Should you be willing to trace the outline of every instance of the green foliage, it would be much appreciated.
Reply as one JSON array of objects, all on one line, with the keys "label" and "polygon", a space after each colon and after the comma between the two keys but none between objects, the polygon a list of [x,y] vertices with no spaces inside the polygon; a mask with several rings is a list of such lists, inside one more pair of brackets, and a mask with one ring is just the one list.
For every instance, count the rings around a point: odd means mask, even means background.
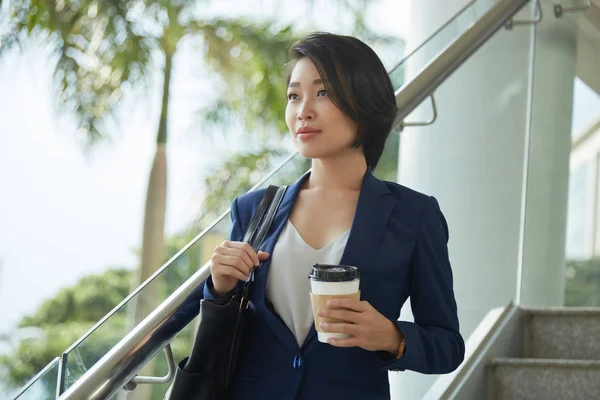
[{"label": "green foliage", "polygon": [[236,197],[246,192],[262,179],[266,173],[270,171],[275,158],[282,155],[280,151],[267,148],[257,152],[244,154],[234,153],[221,164],[212,171],[204,181],[207,193],[202,204],[202,218],[206,221],[213,220],[230,206],[232,200]]},{"label": "green foliage", "polygon": [[233,114],[241,118],[247,130],[258,136],[266,134],[265,128],[275,128],[275,131],[281,133],[287,130],[284,117],[286,102],[286,92],[284,72],[284,66],[288,59],[287,53],[290,45],[296,38],[290,26],[274,30],[272,20],[258,25],[242,20],[214,20],[200,24],[203,37],[206,63],[223,78],[225,87],[216,103],[203,112],[204,118],[222,123],[229,121],[221,116],[229,117]]},{"label": "green foliage", "polygon": [[204,20],[196,18],[199,0],[163,0],[150,2],[135,0],[122,1],[68,0],[59,3],[49,0],[14,0],[11,4],[10,32],[0,38],[0,49],[16,44],[43,43],[51,48],[56,57],[55,78],[59,103],[57,109],[63,112],[72,112],[76,116],[80,130],[91,144],[101,138],[107,118],[114,119],[120,101],[125,93],[134,89],[147,89],[152,71],[160,67],[156,55],[174,55],[182,37],[198,35],[204,43],[204,58],[227,83],[228,90],[221,96],[232,100],[218,102],[216,106],[206,111],[207,116],[221,114],[228,108],[243,116],[249,127],[256,128],[266,121],[274,121],[273,115],[282,115],[285,99],[281,67],[285,61],[287,47],[293,38],[290,26],[273,32],[271,22],[256,25],[238,20]]},{"label": "green foliage", "polygon": [[54,325],[77,321],[99,321],[105,314],[126,297],[129,292],[131,272],[124,269],[109,269],[102,274],[86,276],[73,286],[60,290],[55,297],[45,301],[39,308],[33,316],[27,316],[22,319],[19,325],[21,327],[39,327],[47,325]]},{"label": "green foliage", "polygon": [[594,258],[585,260],[567,260],[565,294],[565,305],[571,307],[600,307],[600,258]]},{"label": "green foliage", "polygon": [[[54,297],[44,302],[33,316],[25,316],[18,325],[22,328],[35,327],[39,329],[41,337],[34,337],[22,340],[12,353],[0,357],[0,367],[8,371],[7,381],[11,386],[19,387],[44,367],[53,359],[61,354],[122,300],[129,293],[131,272],[123,269],[110,269],[99,275],[86,276],[70,287],[63,289]],[[123,335],[124,319],[121,315],[108,321],[110,327],[102,331],[107,335],[94,343],[94,351],[104,355]],[[91,353],[82,355],[84,358],[97,356]]]},{"label": "green foliage", "polygon": [[57,57],[55,77],[60,110],[75,113],[81,129],[92,143],[101,137],[100,124],[104,117],[113,115],[125,88],[134,87],[141,83],[145,84],[145,80],[149,73],[151,50],[157,47],[156,38],[149,36],[140,26],[141,14],[150,22],[160,20],[157,12],[153,14],[139,1],[100,1],[92,0],[55,2],[50,0],[14,0],[12,4],[12,32],[18,32],[19,44],[34,43],[46,43]]}]

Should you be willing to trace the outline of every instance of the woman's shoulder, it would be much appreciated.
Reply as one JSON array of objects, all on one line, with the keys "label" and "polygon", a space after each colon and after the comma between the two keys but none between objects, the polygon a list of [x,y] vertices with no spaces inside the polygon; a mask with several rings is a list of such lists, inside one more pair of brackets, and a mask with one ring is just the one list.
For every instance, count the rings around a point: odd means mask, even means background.
[{"label": "woman's shoulder", "polygon": [[264,194],[267,188],[262,188],[247,192],[237,197],[236,199],[238,206],[242,206],[257,205],[260,200]]},{"label": "woman's shoulder", "polygon": [[266,190],[266,188],[262,188],[260,189],[252,190],[235,198],[234,205],[239,213],[244,214],[249,213],[251,214],[258,205]]},{"label": "woman's shoulder", "polygon": [[403,185],[399,184],[395,182],[387,181],[382,181],[387,187],[390,193],[397,201],[401,201],[407,205],[411,205],[419,207],[423,207],[430,200],[431,196],[421,192],[415,190]]},{"label": "woman's shoulder", "polygon": [[413,221],[417,226],[422,225],[422,221],[442,221],[447,233],[447,227],[445,218],[441,210],[440,205],[435,197],[412,189],[394,182],[384,181],[395,201],[397,206],[395,215],[402,221]]}]

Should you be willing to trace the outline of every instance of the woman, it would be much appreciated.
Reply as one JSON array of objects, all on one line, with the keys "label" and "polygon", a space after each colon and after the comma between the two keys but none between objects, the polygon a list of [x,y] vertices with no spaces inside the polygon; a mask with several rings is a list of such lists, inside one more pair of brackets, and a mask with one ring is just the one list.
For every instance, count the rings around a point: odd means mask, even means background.
[{"label": "woman", "polygon": [[[463,361],[464,343],[460,333],[447,248],[448,228],[436,200],[397,184],[378,180],[371,174],[379,160],[396,114],[394,90],[385,69],[373,50],[356,38],[319,33],[311,35],[292,46],[287,81],[288,85],[286,119],[293,140],[301,155],[312,160],[312,170],[288,188],[261,251],[256,254],[249,245],[240,242],[246,227],[264,191],[251,192],[234,200],[231,210],[233,227],[230,240],[217,247],[212,258],[211,274],[204,287],[205,298],[226,296],[258,266],[251,307],[253,311],[245,328],[232,395],[234,399],[384,399],[390,398],[387,371],[407,369],[427,374],[441,374],[453,371]],[[315,263],[353,265],[360,269],[361,300],[339,300],[331,302],[318,314],[344,322],[320,326],[324,331],[349,333],[350,339],[330,339],[328,344],[317,341],[310,300],[308,274]],[[415,322],[397,321],[402,305],[410,295]]]}]

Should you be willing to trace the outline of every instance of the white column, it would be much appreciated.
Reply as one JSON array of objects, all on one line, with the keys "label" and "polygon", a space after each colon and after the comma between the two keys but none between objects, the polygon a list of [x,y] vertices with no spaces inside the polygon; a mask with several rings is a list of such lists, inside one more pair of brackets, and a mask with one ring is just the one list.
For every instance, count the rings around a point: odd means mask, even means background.
[{"label": "white column", "polygon": [[[462,333],[466,340],[490,308],[501,307],[516,299],[520,272],[522,221],[523,180],[525,168],[526,136],[530,124],[529,111],[533,31],[531,27],[518,27],[510,31],[502,29],[435,92],[440,117],[431,127],[407,128],[401,135],[399,183],[437,197],[448,222],[450,231],[449,248]],[[566,115],[549,113],[548,120],[533,128],[546,130],[533,136],[529,173],[544,183],[550,178],[560,180],[549,195],[557,195],[567,181],[569,164],[564,162],[569,148],[558,136],[569,134],[557,120]],[[411,34],[407,41],[409,47],[424,40],[422,34],[434,31],[430,24],[439,24],[438,13],[447,17],[467,2],[459,0],[416,0],[411,3]],[[391,373],[392,399],[420,399],[437,377],[408,372]],[[548,242],[564,249],[565,228],[549,231],[541,214],[532,212],[525,234],[525,244],[532,246]],[[546,81],[561,81],[560,93],[568,92],[567,80],[572,84],[574,73],[569,67],[557,66],[536,78],[536,89]],[[529,290],[537,290],[545,283],[538,276],[539,269],[548,266],[544,273],[563,275],[562,263],[529,266],[523,280]],[[554,211],[552,226],[557,222],[563,223],[566,212],[566,199],[561,195],[557,201],[549,200]],[[540,102],[537,110],[558,101],[563,106],[572,104],[572,96],[550,100],[538,92],[533,100]],[[424,103],[407,120],[428,120],[431,113],[429,103]],[[529,191],[529,202],[541,202],[545,196],[537,196],[546,189],[542,182]],[[545,62],[552,63],[552,44],[541,40],[537,48],[548,46]],[[407,65],[413,71],[423,66],[425,60],[419,55]],[[554,286],[543,295],[556,299],[558,287]],[[400,319],[411,318],[408,303]],[[556,62],[571,63],[558,56]],[[540,236],[536,242],[529,237],[535,234]],[[528,248],[527,254],[535,254],[536,249]],[[530,262],[541,262],[542,258],[531,258]],[[448,29],[449,35],[461,32]],[[546,154],[544,150],[553,149],[553,154]],[[563,201],[564,214],[559,208]],[[447,44],[452,37],[445,37]]]}]

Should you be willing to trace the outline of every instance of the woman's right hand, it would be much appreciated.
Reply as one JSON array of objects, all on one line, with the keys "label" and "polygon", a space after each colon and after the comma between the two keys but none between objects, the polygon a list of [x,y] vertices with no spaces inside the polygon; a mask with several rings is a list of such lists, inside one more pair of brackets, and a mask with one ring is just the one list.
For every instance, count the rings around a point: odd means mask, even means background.
[{"label": "woman's right hand", "polygon": [[260,262],[265,260],[269,257],[268,253],[261,251],[257,254],[248,243],[242,242],[224,241],[220,246],[216,247],[213,255],[211,259],[211,270],[214,294],[219,297],[223,296],[233,290],[239,281],[246,281],[254,268],[259,266]]}]

